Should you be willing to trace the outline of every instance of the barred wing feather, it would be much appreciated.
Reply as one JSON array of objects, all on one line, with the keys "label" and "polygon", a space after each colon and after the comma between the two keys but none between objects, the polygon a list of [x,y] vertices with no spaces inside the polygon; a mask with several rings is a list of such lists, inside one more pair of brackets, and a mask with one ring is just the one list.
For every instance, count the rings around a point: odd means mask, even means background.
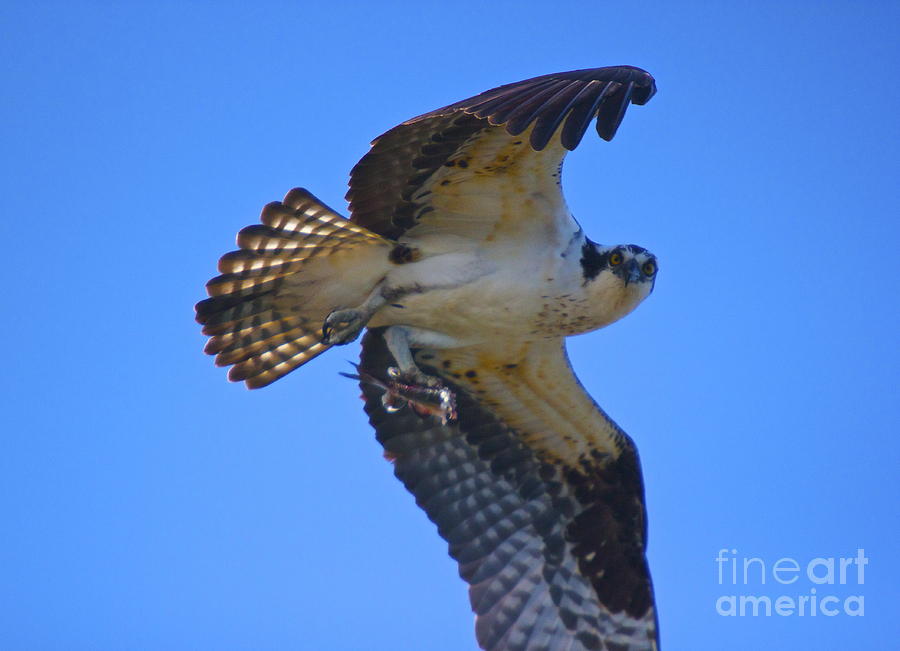
[{"label": "barred wing feather", "polygon": [[[422,418],[407,408],[392,413],[383,409],[379,387],[361,383],[369,418],[395,472],[449,544],[449,554],[459,562],[461,577],[469,583],[470,603],[476,614],[476,635],[481,648],[490,651],[549,649],[631,651],[656,649],[658,644],[651,582],[645,559],[646,537],[642,483],[637,455],[631,440],[594,406],[568,368],[561,341],[525,347],[521,358],[492,364],[488,351],[419,351],[417,359],[430,373],[437,374],[457,393],[459,421],[445,425],[432,418]],[[594,412],[578,440],[569,441],[574,416],[564,417],[521,393],[522,377],[535,386],[545,384],[545,392],[575,394],[580,407]],[[361,368],[377,376],[393,363],[379,331],[374,329],[364,338]]]}]

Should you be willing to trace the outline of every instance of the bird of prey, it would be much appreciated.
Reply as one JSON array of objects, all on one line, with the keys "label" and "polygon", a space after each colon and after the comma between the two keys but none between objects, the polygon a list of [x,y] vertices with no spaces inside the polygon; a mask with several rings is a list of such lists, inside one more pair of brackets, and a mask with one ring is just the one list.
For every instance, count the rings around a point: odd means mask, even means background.
[{"label": "bird of prey", "polygon": [[238,250],[225,254],[195,313],[218,365],[231,367],[228,378],[254,388],[267,385],[335,345],[350,343],[367,327],[357,372],[367,414],[396,474],[437,527],[468,586],[478,644],[485,650],[641,650],[658,648],[656,613],[646,558],[647,530],[642,476],[635,444],[584,391],[568,363],[564,338],[606,326],[628,314],[652,292],[657,272],[656,256],[638,245],[602,245],[588,238],[566,207],[559,182],[563,157],[577,146],[593,120],[600,138],[612,140],[629,104],[645,104],[655,92],[654,77],[639,68],[618,66],[551,74],[505,85],[404,122],[380,136],[350,173],[348,220],[301,188],[262,209],[261,222],[238,233]]}]

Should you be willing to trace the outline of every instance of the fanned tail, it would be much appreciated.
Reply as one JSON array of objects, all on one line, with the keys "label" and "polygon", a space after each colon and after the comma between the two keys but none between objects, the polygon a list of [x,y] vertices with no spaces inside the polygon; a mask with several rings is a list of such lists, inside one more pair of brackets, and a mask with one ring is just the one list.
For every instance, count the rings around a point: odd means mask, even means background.
[{"label": "fanned tail", "polygon": [[330,348],[322,342],[322,326],[325,316],[333,309],[355,304],[376,284],[393,243],[351,222],[326,206],[304,188],[290,190],[282,202],[269,203],[262,211],[261,224],[245,227],[237,236],[238,250],[225,254],[219,261],[220,275],[207,282],[208,298],[196,304],[196,320],[204,326],[202,332],[210,337],[204,352],[216,356],[217,366],[233,365],[227,377],[232,381],[244,381],[249,389],[267,385]]}]

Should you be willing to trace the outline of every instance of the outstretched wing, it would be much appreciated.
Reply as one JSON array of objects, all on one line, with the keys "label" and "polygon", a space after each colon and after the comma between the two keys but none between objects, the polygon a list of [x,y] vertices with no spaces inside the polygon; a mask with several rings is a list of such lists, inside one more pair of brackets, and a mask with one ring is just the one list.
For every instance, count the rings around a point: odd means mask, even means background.
[{"label": "outstretched wing", "polygon": [[[457,394],[459,421],[444,425],[434,418],[418,416],[408,407],[391,413],[381,405],[382,390],[373,384],[361,383],[369,418],[397,475],[449,543],[449,554],[459,562],[461,577],[470,584],[470,603],[476,614],[476,636],[481,647],[487,651],[538,649],[641,651],[658,648],[658,640],[652,587],[645,556],[646,530],[642,480],[637,452],[631,440],[592,402],[571,372],[561,340],[518,345],[506,351],[477,348],[417,351],[417,362],[425,371],[440,376]],[[371,330],[364,339],[361,368],[380,379],[393,361],[378,330]]]},{"label": "outstretched wing", "polygon": [[566,152],[576,148],[593,118],[600,137],[611,141],[630,103],[645,104],[656,91],[653,76],[637,67],[618,66],[551,74],[499,87],[412,119],[392,129],[373,141],[372,148],[352,170],[348,198],[353,221],[394,240],[406,234],[417,237],[433,232],[484,240],[497,228],[513,235],[533,215],[541,228],[548,219],[554,227],[568,227],[569,218],[559,186],[560,165]]}]

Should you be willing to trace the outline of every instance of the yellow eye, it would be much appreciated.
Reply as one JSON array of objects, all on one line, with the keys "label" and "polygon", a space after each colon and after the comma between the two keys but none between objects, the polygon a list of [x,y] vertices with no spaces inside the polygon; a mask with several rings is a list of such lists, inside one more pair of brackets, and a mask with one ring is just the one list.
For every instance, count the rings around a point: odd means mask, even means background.
[{"label": "yellow eye", "polygon": [[655,263],[648,261],[643,264],[642,269],[643,273],[647,276],[651,276],[655,274],[657,270]]},{"label": "yellow eye", "polygon": [[618,252],[615,252],[610,255],[609,259],[609,263],[611,266],[615,266],[619,265],[623,262],[623,258],[622,254]]}]

